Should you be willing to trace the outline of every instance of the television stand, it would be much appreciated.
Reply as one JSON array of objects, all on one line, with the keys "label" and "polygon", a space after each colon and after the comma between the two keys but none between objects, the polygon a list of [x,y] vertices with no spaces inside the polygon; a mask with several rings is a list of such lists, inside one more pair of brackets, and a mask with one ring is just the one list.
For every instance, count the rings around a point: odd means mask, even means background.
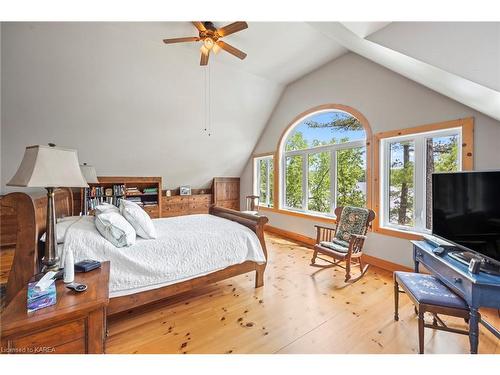
[{"label": "television stand", "polygon": [[492,263],[487,260],[486,259],[471,252],[465,251],[460,251],[451,251],[447,254],[452,258],[468,266],[470,262],[473,258],[478,258],[482,260],[480,268],[480,271],[490,274],[500,276],[500,266]]}]

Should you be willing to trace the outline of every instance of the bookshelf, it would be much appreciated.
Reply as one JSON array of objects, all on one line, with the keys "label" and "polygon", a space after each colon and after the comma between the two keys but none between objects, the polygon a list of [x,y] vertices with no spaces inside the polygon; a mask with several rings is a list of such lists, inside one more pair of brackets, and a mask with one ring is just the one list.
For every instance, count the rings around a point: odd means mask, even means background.
[{"label": "bookshelf", "polygon": [[[103,176],[98,178],[99,183],[90,183],[86,193],[86,189],[81,189],[81,210],[84,214],[88,214],[92,215],[94,207],[103,202],[119,205],[119,199],[125,199],[130,200],[135,202],[142,206],[145,211],[153,218],[160,218],[161,210],[162,177],[125,177]],[[87,201],[88,207],[88,212],[85,212],[85,201]]]}]

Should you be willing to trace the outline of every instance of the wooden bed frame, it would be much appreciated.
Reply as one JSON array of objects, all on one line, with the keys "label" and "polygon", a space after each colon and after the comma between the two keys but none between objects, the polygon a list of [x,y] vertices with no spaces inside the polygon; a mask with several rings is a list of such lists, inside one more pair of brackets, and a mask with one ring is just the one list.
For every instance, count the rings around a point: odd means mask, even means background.
[{"label": "wooden bed frame", "polygon": [[[46,229],[46,196],[35,197],[22,193],[14,192],[1,197],[1,209],[17,216],[17,233],[16,248],[12,267],[8,279],[5,306],[9,303],[12,299],[40,269],[40,262],[43,256],[43,245],[38,241]],[[160,288],[119,297],[111,298],[107,310],[107,316],[113,315],[150,303],[185,292],[206,284],[213,283],[242,274],[255,271],[256,275],[255,284],[256,288],[263,286],[266,264],[258,264],[252,261],[245,262],[199,277]],[[210,214],[240,223],[255,232],[259,239],[267,261],[267,252],[264,237],[264,226],[268,221],[267,217],[247,214],[221,207],[213,206],[210,209]],[[56,218],[73,215],[73,198],[71,189],[58,189],[55,194]]]}]

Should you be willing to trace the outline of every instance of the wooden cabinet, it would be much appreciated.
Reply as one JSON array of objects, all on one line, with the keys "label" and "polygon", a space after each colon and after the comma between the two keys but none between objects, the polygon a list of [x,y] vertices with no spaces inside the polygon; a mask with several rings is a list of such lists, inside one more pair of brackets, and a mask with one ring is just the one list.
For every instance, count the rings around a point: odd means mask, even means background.
[{"label": "wooden cabinet", "polygon": [[216,177],[213,181],[213,185],[212,187],[214,199],[214,205],[235,210],[240,210],[240,178],[236,177]]},{"label": "wooden cabinet", "polygon": [[85,292],[77,293],[67,288],[61,280],[57,281],[57,304],[28,314],[26,308],[27,287],[23,288],[14,298],[1,314],[1,353],[21,354],[104,353],[105,347],[106,319],[106,309],[108,304],[109,262],[103,262],[101,268],[87,273],[76,273],[75,281],[86,284],[88,288]]}]

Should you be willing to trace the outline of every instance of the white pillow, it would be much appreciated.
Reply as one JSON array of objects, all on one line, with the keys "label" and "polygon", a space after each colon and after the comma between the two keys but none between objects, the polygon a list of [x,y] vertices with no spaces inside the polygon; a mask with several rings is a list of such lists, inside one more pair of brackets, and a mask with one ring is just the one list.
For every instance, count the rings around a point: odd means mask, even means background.
[{"label": "white pillow", "polygon": [[114,205],[109,203],[104,202],[95,207],[95,215],[98,215],[105,212],[109,211],[116,212],[118,213],[119,211],[118,207]]},{"label": "white pillow", "polygon": [[131,225],[120,213],[111,211],[105,212],[95,216],[95,224],[97,229],[103,237],[117,247],[132,246],[136,240],[136,233],[134,229]]},{"label": "white pillow", "polygon": [[[57,238],[57,243],[59,244],[64,243],[65,236],[68,229],[68,228],[81,218],[80,216],[69,216],[67,217],[61,218],[57,220],[56,226]],[[46,233],[45,233],[41,236],[40,241],[45,242],[46,240]]]},{"label": "white pillow", "polygon": [[138,236],[147,239],[153,239],[157,237],[157,233],[152,220],[150,217],[140,206],[133,202],[122,199],[120,202],[120,211],[123,216],[134,228]]}]

